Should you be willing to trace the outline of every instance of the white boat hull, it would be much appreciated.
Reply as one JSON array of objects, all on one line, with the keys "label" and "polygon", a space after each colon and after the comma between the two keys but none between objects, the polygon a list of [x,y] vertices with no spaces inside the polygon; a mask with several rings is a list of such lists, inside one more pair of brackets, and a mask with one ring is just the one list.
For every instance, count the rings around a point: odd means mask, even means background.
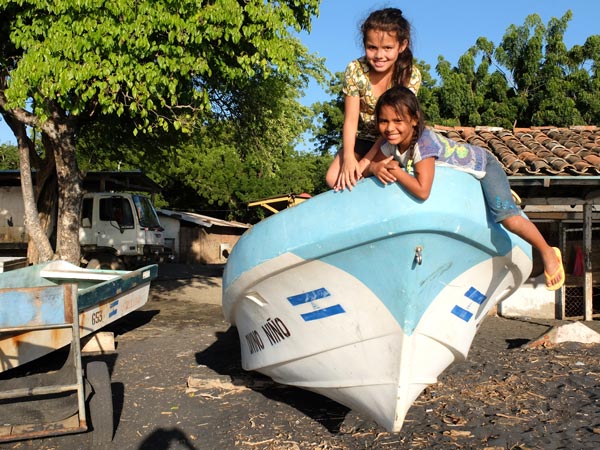
[{"label": "white boat hull", "polygon": [[[425,204],[415,202],[399,189],[389,191],[387,211],[395,204],[409,215],[386,222],[385,218],[363,223],[370,207],[360,201],[370,202],[387,191],[372,180],[366,180],[344,197],[328,192],[257,225],[234,248],[225,271],[223,303],[225,316],[239,330],[243,369],[258,371],[280,382],[317,392],[368,416],[390,431],[399,431],[409,408],[425,387],[437,381],[437,377],[456,359],[465,359],[478,326],[496,303],[514,292],[526,279],[531,269],[530,247],[487,220],[481,197],[475,204],[483,211],[478,224],[466,226],[468,236],[461,236],[457,227],[463,219],[452,217],[452,209],[447,210],[444,223],[437,229],[430,224],[430,207],[436,208],[445,203],[440,190]],[[305,217],[322,215],[351,195],[355,207],[362,210],[354,216],[350,205],[339,204],[339,220],[332,222],[337,228],[342,220],[355,221],[358,232],[338,230],[328,235],[329,225]],[[278,227],[282,232],[281,250],[270,250],[259,247],[261,240],[266,248]],[[466,189],[478,182],[465,174],[459,174],[457,184]],[[455,174],[438,170],[443,178],[456,179]],[[312,239],[312,245],[305,246],[301,233]],[[368,229],[378,229],[375,235],[369,235]],[[416,223],[407,225],[407,216]]]}]

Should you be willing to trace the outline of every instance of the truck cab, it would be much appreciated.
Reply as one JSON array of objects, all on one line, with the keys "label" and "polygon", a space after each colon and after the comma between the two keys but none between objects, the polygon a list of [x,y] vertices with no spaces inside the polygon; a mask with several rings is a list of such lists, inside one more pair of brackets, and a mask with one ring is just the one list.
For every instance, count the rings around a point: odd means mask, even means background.
[{"label": "truck cab", "polygon": [[150,262],[160,262],[170,259],[169,249],[165,247],[164,238],[164,230],[161,226],[156,212],[149,198],[139,194],[126,193],[96,192],[85,194],[82,201],[81,216],[81,224],[79,232],[79,238],[82,250],[83,263],[90,267],[113,268],[130,267]]}]

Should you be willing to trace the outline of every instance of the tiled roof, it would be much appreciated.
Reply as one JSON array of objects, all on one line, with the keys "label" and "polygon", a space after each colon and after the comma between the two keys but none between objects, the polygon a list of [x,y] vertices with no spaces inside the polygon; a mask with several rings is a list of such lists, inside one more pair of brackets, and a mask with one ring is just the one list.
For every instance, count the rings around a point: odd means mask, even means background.
[{"label": "tiled roof", "polygon": [[521,128],[510,130],[501,128],[485,127],[470,128],[466,127],[452,127],[434,126],[434,130],[451,139],[468,143],[486,148],[493,152],[504,166],[508,176],[600,176],[600,127],[594,126],[577,126],[566,128],[547,127]]}]

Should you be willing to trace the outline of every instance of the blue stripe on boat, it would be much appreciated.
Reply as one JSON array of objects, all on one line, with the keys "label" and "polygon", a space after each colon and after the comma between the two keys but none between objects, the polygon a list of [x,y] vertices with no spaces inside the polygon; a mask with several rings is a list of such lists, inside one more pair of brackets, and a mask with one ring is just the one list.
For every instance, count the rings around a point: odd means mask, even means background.
[{"label": "blue stripe on boat", "polygon": [[110,303],[110,306],[109,317],[111,317],[117,314],[118,312],[117,306],[118,306],[119,301],[117,300]]},{"label": "blue stripe on boat", "polygon": [[457,305],[455,305],[451,312],[451,313],[455,315],[466,322],[470,320],[473,315],[472,313]]},{"label": "blue stripe on boat", "polygon": [[471,287],[465,294],[466,297],[470,299],[476,303],[481,305],[486,299],[487,297],[482,293],[473,287]]},{"label": "blue stripe on boat", "polygon": [[337,304],[330,307],[323,308],[309,313],[300,314],[304,321],[309,321],[322,319],[331,316],[339,314],[345,313],[345,311],[341,305]]},{"label": "blue stripe on boat", "polygon": [[288,297],[288,301],[294,306],[296,306],[307,303],[327,297],[331,295],[325,288],[320,288],[315,290],[300,294]]}]

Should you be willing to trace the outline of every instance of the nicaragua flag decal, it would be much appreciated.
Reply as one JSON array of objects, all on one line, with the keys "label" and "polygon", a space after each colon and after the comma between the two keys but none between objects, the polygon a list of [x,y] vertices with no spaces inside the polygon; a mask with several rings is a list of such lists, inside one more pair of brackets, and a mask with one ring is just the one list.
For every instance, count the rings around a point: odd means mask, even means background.
[{"label": "nicaragua flag decal", "polygon": [[339,304],[328,306],[322,306],[323,300],[331,296],[331,294],[324,287],[315,290],[288,297],[287,299],[293,307],[298,307],[302,305],[309,304],[312,306],[313,310],[309,312],[300,314],[304,321],[310,321],[317,320],[339,314],[345,313],[344,308]]},{"label": "nicaragua flag decal", "polygon": [[451,311],[452,314],[463,320],[467,323],[472,317],[474,313],[470,311],[472,305],[476,304],[478,308],[487,298],[485,295],[473,287],[470,287],[464,295],[465,298],[469,299],[469,305],[466,305],[466,309],[459,305],[455,305]]}]

